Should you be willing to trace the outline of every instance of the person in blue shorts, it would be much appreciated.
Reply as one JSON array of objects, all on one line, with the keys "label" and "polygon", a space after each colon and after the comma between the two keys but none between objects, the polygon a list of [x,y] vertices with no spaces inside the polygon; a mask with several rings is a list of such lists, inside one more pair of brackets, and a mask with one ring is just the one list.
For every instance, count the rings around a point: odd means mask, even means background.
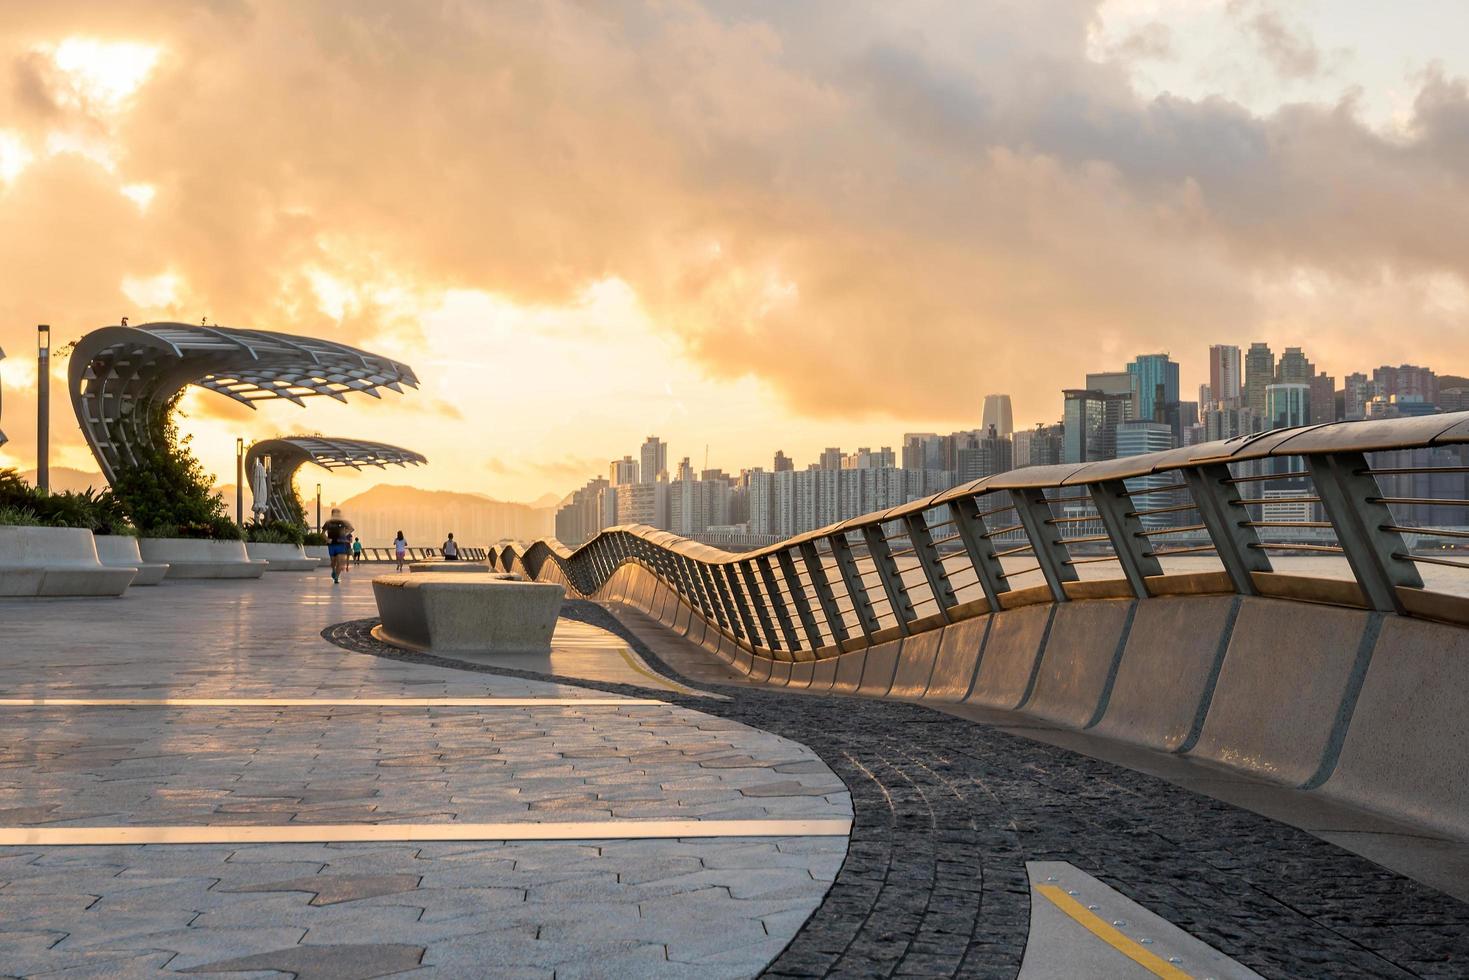
[{"label": "person in blue shorts", "polygon": [[327,537],[333,583],[339,583],[341,574],[346,570],[354,539],[355,528],[343,518],[340,508],[332,508],[331,517],[322,527],[322,531]]}]

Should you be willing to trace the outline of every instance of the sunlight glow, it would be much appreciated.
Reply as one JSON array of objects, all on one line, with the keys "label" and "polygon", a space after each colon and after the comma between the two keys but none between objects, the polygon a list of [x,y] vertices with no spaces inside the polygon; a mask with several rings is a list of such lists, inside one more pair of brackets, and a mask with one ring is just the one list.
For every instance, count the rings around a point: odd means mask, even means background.
[{"label": "sunlight glow", "polygon": [[145,211],[151,203],[156,194],[156,186],[144,183],[136,183],[122,186],[120,189],[122,194],[132,200],[138,207],[140,211]]},{"label": "sunlight glow", "polygon": [[175,305],[178,301],[178,293],[181,280],[177,274],[167,272],[151,277],[141,277],[127,276],[122,279],[121,290],[130,300],[141,308],[152,309],[166,308]]},{"label": "sunlight glow", "polygon": [[13,132],[0,130],[0,182],[11,183],[29,166],[34,157],[20,137]]},{"label": "sunlight glow", "polygon": [[100,40],[94,38],[70,37],[53,46],[45,46],[40,50],[49,56],[59,73],[61,85],[55,95],[63,105],[89,110],[115,114],[143,84],[155,66],[161,53],[158,47],[137,42]]}]

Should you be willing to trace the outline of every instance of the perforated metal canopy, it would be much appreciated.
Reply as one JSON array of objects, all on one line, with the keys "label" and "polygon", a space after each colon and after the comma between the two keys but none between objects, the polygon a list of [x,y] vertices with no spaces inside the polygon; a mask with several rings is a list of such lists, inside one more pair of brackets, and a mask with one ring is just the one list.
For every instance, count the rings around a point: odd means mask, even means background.
[{"label": "perforated metal canopy", "polygon": [[380,398],[379,388],[402,392],[402,386],[418,387],[415,373],[405,364],[342,344],[316,338],[256,330],[173,323],[152,323],[139,326],[108,326],[89,333],[77,344],[70,361],[69,386],[77,419],[106,477],[114,479],[118,465],[137,463],[139,449],[152,443],[148,420],[154,408],[164,404],[185,386],[195,384],[249,405],[266,398],[284,398],[302,406],[306,397],[327,396],[343,401],[353,391]]},{"label": "perforated metal canopy", "polygon": [[425,464],[428,460],[423,455],[400,447],[373,441],[336,438],[314,435],[303,435],[264,440],[253,444],[247,452],[245,470],[247,476],[254,472],[254,463],[259,460],[266,464],[269,475],[269,493],[267,512],[270,519],[290,521],[294,518],[286,504],[296,495],[293,484],[296,472],[308,462],[329,470],[348,468],[358,470],[368,467],[385,468],[390,465],[404,466]]}]

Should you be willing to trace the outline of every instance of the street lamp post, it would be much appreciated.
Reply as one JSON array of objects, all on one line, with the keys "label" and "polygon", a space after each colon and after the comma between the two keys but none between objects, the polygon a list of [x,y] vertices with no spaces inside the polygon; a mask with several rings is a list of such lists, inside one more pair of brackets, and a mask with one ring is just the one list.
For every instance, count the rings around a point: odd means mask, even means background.
[{"label": "street lamp post", "polygon": [[243,509],[244,447],[243,438],[237,438],[237,492],[236,525],[243,528]]},{"label": "street lamp post", "polygon": [[319,482],[316,486],[316,529],[319,534],[322,528],[321,507],[321,485]]},{"label": "street lamp post", "polygon": [[37,441],[37,486],[40,491],[49,492],[49,413],[50,391],[50,325],[41,324],[37,326],[38,336],[38,398]]}]

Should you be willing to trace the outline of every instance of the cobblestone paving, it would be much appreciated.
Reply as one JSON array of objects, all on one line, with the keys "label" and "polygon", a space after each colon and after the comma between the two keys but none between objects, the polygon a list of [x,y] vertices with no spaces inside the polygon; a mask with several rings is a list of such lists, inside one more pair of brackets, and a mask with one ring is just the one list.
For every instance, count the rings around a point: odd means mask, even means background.
[{"label": "cobblestone paving", "polygon": [[[1026,860],[1068,861],[1233,958],[1269,977],[1461,977],[1469,975],[1469,907],[1296,829],[1134,772],[914,705],[870,699],[804,696],[731,686],[720,688],[732,698],[703,708],[812,746],[852,790],[855,819],[849,853],[823,903],[767,972],[772,976],[1015,976],[1021,963],[1030,912]],[[622,633],[649,663],[666,670],[653,652],[603,609],[590,603],[570,603],[564,613]],[[361,626],[348,624],[334,633],[339,641],[385,657],[399,654],[361,641]]]},{"label": "cobblestone paving", "polygon": [[[0,847],[0,976],[147,976],[172,972],[235,978],[419,976],[751,976],[778,954],[826,892],[846,852],[844,837],[399,844],[283,844]],[[148,706],[0,707],[0,826],[245,825],[569,821],[629,818],[792,818],[850,816],[846,787],[809,749],[735,721],[671,705],[494,707]],[[270,575],[256,584],[179,583],[113,600],[0,603],[6,670],[1,697],[606,697],[584,686],[367,657],[321,641],[322,626],[373,611],[365,575],[336,590],[323,575]]]}]

